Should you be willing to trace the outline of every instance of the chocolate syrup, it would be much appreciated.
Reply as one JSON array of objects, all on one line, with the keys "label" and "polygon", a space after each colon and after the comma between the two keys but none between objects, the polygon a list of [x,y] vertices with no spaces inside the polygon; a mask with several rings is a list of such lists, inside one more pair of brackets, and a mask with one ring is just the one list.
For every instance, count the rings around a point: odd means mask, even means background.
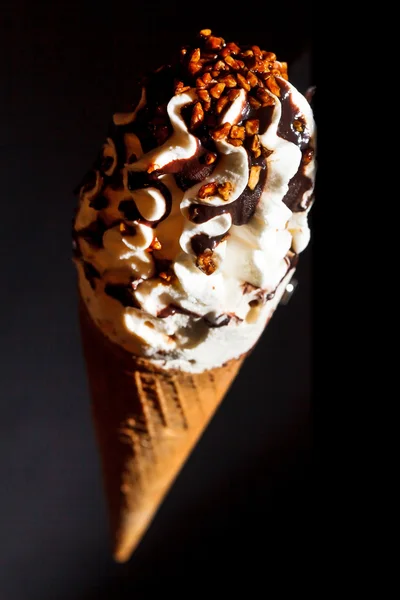
[{"label": "chocolate syrup", "polygon": [[226,232],[218,236],[211,237],[206,234],[202,233],[203,234],[198,234],[192,237],[191,241],[191,245],[194,252],[197,256],[201,255],[207,250],[213,251],[216,247],[223,239],[227,237]]}]

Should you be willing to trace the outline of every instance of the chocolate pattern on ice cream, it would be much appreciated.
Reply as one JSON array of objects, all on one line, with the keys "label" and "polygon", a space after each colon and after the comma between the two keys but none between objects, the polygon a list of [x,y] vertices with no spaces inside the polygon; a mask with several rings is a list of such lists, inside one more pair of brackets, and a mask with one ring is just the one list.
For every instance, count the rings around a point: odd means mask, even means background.
[{"label": "chocolate pattern on ice cream", "polygon": [[219,365],[247,351],[256,342],[294,270],[296,258],[309,242],[307,215],[313,201],[315,133],[313,115],[307,100],[288,82],[286,64],[276,60],[276,56],[255,46],[240,47],[202,30],[194,47],[184,47],[176,64],[164,66],[142,79],[142,98],[133,112],[115,114],[100,155],[80,187],[80,200],[74,224],[74,253],[82,293],[92,316],[107,336],[127,349],[157,361],[167,359],[166,366],[196,372]]}]

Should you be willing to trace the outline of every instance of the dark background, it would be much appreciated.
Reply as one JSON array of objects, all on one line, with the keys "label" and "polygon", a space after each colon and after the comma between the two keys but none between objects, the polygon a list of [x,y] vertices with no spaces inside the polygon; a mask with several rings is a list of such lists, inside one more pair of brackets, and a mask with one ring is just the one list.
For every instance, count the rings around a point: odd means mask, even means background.
[{"label": "dark background", "polygon": [[108,543],[107,522],[78,330],[74,268],[71,261],[70,225],[76,200],[72,192],[93,160],[104,137],[111,113],[137,98],[136,80],[146,69],[161,65],[200,28],[209,27],[228,41],[254,43],[288,61],[290,79],[303,93],[313,82],[311,6],[287,1],[276,7],[249,3],[241,11],[229,4],[132,2],[43,4],[18,0],[2,9],[0,163],[1,167],[0,232],[2,274],[0,332],[1,338],[0,385],[1,408],[0,443],[0,600],[114,600],[151,597],[162,589],[186,599],[216,583],[230,591],[240,584],[261,585],[267,593],[278,564],[291,574],[293,566],[304,565],[303,576],[308,574],[309,540],[313,518],[311,486],[311,277],[312,245],[302,254],[296,276],[299,284],[289,304],[280,307],[178,479],[133,558],[125,565],[113,564]]}]

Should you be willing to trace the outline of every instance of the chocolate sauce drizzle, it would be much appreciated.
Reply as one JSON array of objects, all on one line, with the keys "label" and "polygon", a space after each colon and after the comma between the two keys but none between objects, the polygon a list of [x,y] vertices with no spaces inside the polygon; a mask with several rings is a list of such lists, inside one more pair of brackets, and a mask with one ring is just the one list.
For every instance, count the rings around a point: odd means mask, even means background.
[{"label": "chocolate sauce drizzle", "polygon": [[[283,80],[276,80],[281,90],[281,99],[282,113],[277,132],[280,137],[297,145],[302,152],[302,160],[298,171],[289,182],[288,190],[283,199],[283,201],[292,212],[301,212],[307,210],[312,200],[311,194],[305,204],[302,204],[304,194],[312,188],[313,184],[312,180],[305,174],[305,168],[308,163],[307,158],[308,153],[313,151],[310,138],[310,133],[305,123],[300,109],[294,104],[289,85]],[[294,123],[297,121],[297,129]]]},{"label": "chocolate sauce drizzle", "polygon": [[105,285],[104,290],[106,294],[118,301],[125,307],[129,307],[140,308],[140,306],[134,295],[132,284],[113,284],[109,283]]}]

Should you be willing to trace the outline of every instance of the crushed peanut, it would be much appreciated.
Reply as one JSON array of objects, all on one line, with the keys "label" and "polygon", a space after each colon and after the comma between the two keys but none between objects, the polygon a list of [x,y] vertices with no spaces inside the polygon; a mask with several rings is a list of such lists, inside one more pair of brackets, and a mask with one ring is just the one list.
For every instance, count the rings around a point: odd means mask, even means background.
[{"label": "crushed peanut", "polygon": [[215,140],[219,140],[223,139],[227,137],[230,131],[231,127],[230,123],[224,123],[224,124],[216,128],[212,131],[210,133],[211,137]]},{"label": "crushed peanut", "polygon": [[259,180],[261,170],[261,166],[252,166],[250,170],[250,173],[248,183],[248,187],[252,190],[254,190]]},{"label": "crushed peanut", "polygon": [[231,183],[230,182],[226,182],[218,185],[218,195],[222,197],[223,200],[228,200],[232,191],[233,187]]},{"label": "crushed peanut", "polygon": [[217,268],[217,266],[213,259],[213,252],[208,249],[206,251],[198,256],[196,262],[196,266],[207,275],[214,273]]},{"label": "crushed peanut", "polygon": [[241,126],[233,125],[230,131],[229,135],[231,138],[238,139],[245,139],[245,127]]},{"label": "crushed peanut", "polygon": [[259,120],[257,119],[250,119],[245,122],[245,130],[247,135],[251,136],[258,133],[259,131]]},{"label": "crushed peanut", "polygon": [[206,184],[205,184],[199,189],[198,196],[200,199],[204,199],[217,193],[217,184],[214,182],[210,182]]},{"label": "crushed peanut", "polygon": [[192,112],[190,126],[192,129],[198,126],[204,119],[204,111],[201,102],[200,102],[195,103],[195,104]]},{"label": "crushed peanut", "polygon": [[210,152],[209,152],[205,155],[205,159],[204,160],[207,165],[213,164],[216,160],[217,158],[217,154]]}]

